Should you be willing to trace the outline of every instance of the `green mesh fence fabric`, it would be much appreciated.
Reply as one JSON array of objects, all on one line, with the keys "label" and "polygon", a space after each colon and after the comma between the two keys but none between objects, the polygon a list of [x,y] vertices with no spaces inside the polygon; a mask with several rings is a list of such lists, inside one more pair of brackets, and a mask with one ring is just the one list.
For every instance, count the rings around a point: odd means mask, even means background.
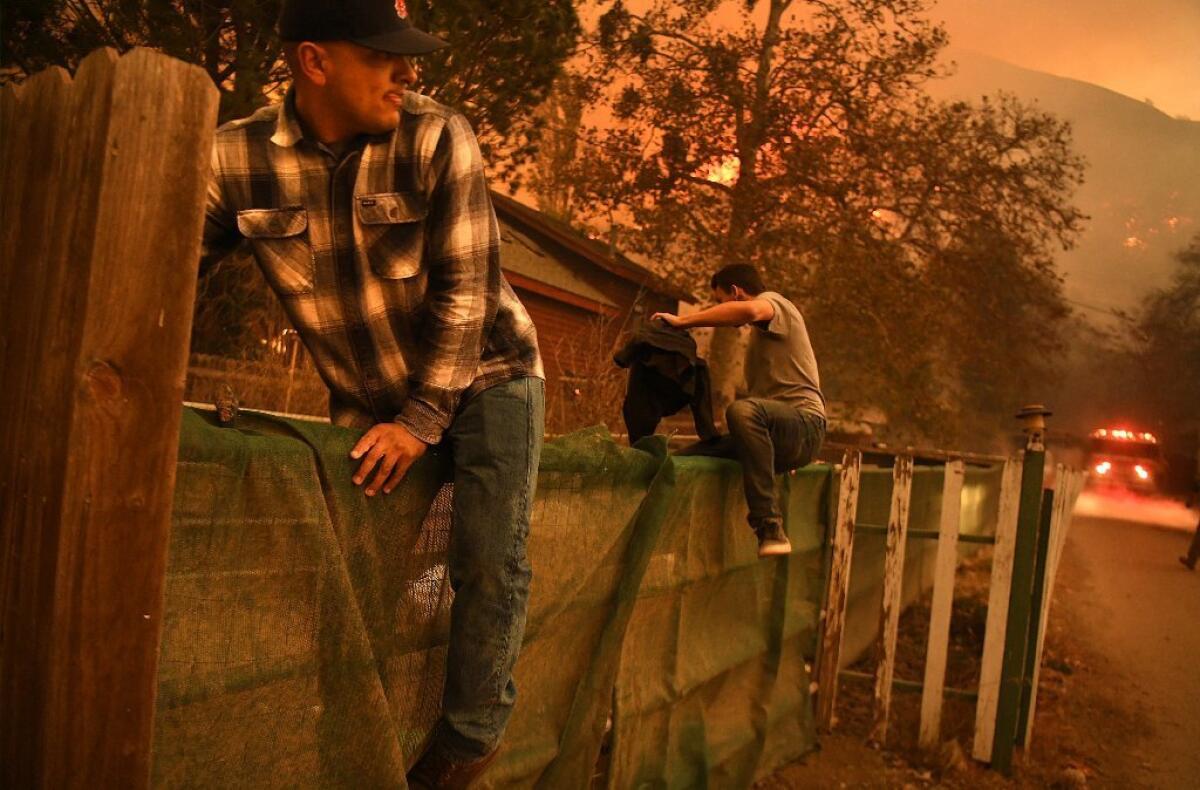
[{"label": "green mesh fence fabric", "polygon": [[663,442],[646,442],[647,452],[618,448],[603,429],[574,434],[548,443],[543,450],[528,547],[533,572],[527,633],[514,674],[519,698],[497,762],[482,779],[485,787],[583,788],[589,786],[603,741],[620,650],[640,580],[662,522],[661,512],[670,498],[672,477]]},{"label": "green mesh fence fabric", "polygon": [[[434,452],[422,459],[391,495],[368,498],[349,480],[355,466],[347,456],[358,434],[335,427],[243,412],[235,428],[219,427],[211,413],[186,409],[182,425],[159,673],[153,775],[157,787],[405,787],[404,778],[438,716],[451,595],[444,565],[450,522],[447,459]],[[610,787],[740,787],[809,751],[815,743],[807,664],[814,652],[832,477],[828,466],[814,466],[781,479],[792,556],[760,561],[747,526],[738,465],[717,459],[668,457],[661,438],[623,449],[600,428],[549,441],[543,453],[528,550],[534,573],[526,639],[515,671],[519,697],[499,758],[480,782],[483,787],[583,788],[594,784],[598,761]],[[940,497],[940,472],[928,483]]]},{"label": "green mesh fence fabric", "polygon": [[815,743],[805,658],[812,653],[820,594],[821,562],[829,468],[809,469],[785,478],[786,520],[795,553],[783,560],[760,561],[754,536],[746,524],[739,466],[731,461],[687,457],[675,459],[675,485],[626,636],[616,688],[615,729],[608,787],[615,788],[656,787],[747,787],[756,777],[806,753]]},{"label": "green mesh fence fabric", "polygon": [[391,497],[368,499],[351,486],[348,454],[356,437],[349,431],[252,415],[240,417],[240,431],[215,427],[210,416],[187,410],[183,421],[167,579],[152,780],[160,787],[404,787],[405,761],[438,716],[449,594],[441,559],[449,530],[445,504],[435,502],[443,477],[438,458],[419,465]]}]

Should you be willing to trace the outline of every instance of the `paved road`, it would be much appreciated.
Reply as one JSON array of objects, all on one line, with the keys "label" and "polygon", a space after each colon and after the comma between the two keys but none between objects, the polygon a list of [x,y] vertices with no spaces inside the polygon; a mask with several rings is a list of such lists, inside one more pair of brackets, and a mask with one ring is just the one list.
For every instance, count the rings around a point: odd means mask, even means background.
[{"label": "paved road", "polygon": [[[1191,574],[1178,563],[1177,556],[1183,552],[1190,534],[1176,529],[1163,529],[1150,524],[1076,514],[1068,539],[1071,562],[1064,562],[1063,574],[1069,573],[1083,595],[1073,596],[1070,615],[1078,619],[1080,633],[1093,648],[1110,658],[1121,674],[1112,681],[1127,686],[1138,710],[1154,730],[1140,747],[1149,786],[1159,788],[1200,788],[1200,570]],[[1113,743],[1118,750],[1129,744]]]}]

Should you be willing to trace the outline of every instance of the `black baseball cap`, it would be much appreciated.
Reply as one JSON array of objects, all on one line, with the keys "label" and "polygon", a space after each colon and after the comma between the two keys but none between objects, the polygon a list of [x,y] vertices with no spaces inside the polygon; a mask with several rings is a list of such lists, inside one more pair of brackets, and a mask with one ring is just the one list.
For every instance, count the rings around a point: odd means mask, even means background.
[{"label": "black baseball cap", "polygon": [[447,46],[447,42],[414,27],[409,21],[405,0],[284,0],[279,21],[280,37],[285,41],[326,41],[345,40],[373,49],[400,55],[418,55],[427,54]]}]

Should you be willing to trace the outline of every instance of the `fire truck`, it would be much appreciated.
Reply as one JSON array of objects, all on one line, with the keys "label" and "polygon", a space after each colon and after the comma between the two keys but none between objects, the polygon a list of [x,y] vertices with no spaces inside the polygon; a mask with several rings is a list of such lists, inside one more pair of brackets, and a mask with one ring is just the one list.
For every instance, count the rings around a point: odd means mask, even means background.
[{"label": "fire truck", "polygon": [[1098,428],[1089,435],[1088,466],[1089,484],[1094,487],[1118,488],[1147,493],[1156,492],[1166,467],[1158,440],[1152,433],[1121,428]]}]

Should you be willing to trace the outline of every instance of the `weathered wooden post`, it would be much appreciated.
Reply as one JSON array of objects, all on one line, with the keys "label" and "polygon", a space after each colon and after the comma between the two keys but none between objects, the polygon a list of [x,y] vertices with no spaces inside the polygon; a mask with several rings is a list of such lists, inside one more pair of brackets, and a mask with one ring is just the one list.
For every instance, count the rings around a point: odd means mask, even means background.
[{"label": "weathered wooden post", "polygon": [[1003,657],[991,760],[992,767],[1006,774],[1011,773],[1012,755],[1017,739],[1017,731],[1028,644],[1041,507],[1045,456],[1043,440],[1046,417],[1052,413],[1039,404],[1025,407],[1016,416],[1021,419],[1027,438],[1022,474]]},{"label": "weathered wooden post", "polygon": [[945,463],[938,539],[935,562],[935,570],[920,717],[919,744],[922,749],[931,750],[937,747],[940,741],[940,729],[957,563],[963,485],[965,477],[965,464],[960,458]]},{"label": "weathered wooden post", "polygon": [[880,613],[880,631],[876,646],[878,660],[875,675],[873,715],[869,741],[880,746],[886,743],[897,643],[899,619],[902,606],[903,575],[909,516],[913,468],[913,456],[906,455],[895,458],[891,504],[887,532],[883,591]]},{"label": "weathered wooden post", "polygon": [[1085,480],[1084,474],[1078,470],[1069,469],[1060,464],[1056,470],[1056,487],[1048,528],[1048,543],[1042,594],[1034,611],[1040,625],[1030,643],[1032,657],[1029,684],[1028,710],[1022,716],[1023,728],[1017,732],[1021,742],[1026,748],[1030,745],[1036,710],[1040,669],[1050,610],[1059,564],[1071,521],[1071,513]]},{"label": "weathered wooden post", "polygon": [[110,50],[96,51],[82,63],[73,81],[62,69],[50,69],[0,95],[3,131],[0,242],[0,487],[0,786],[13,787],[139,788],[149,783],[150,753],[168,531],[210,147],[216,120],[217,91],[203,70],[140,48],[120,57]]},{"label": "weathered wooden post", "polygon": [[[1017,728],[1017,743],[1026,746],[1024,735],[1028,729],[1028,720],[1031,710],[1031,701],[1034,694],[1032,683],[1035,672],[1035,664],[1041,658],[1035,647],[1039,641],[1040,631],[1043,624],[1041,617],[1043,599],[1049,592],[1046,587],[1048,564],[1050,548],[1051,526],[1055,500],[1055,490],[1046,487],[1043,491],[1038,527],[1033,584],[1030,607],[1029,629],[1027,639],[1026,662],[1022,680],[1022,690],[1019,707],[1019,716]],[[1057,480],[1063,481],[1061,467]]]},{"label": "weathered wooden post", "polygon": [[1004,466],[990,579],[984,642],[981,663],[974,735],[972,745],[972,757],[983,762],[991,762],[1004,649],[1003,639],[1006,627],[1015,538],[1022,463],[1020,459],[1009,459]]},{"label": "weathered wooden post", "polygon": [[827,731],[833,728],[835,721],[835,706],[849,586],[861,475],[862,455],[860,451],[847,451],[841,464],[838,488],[838,501],[833,530],[830,569],[822,621],[820,648],[815,669],[817,678],[816,718],[818,726]]}]

